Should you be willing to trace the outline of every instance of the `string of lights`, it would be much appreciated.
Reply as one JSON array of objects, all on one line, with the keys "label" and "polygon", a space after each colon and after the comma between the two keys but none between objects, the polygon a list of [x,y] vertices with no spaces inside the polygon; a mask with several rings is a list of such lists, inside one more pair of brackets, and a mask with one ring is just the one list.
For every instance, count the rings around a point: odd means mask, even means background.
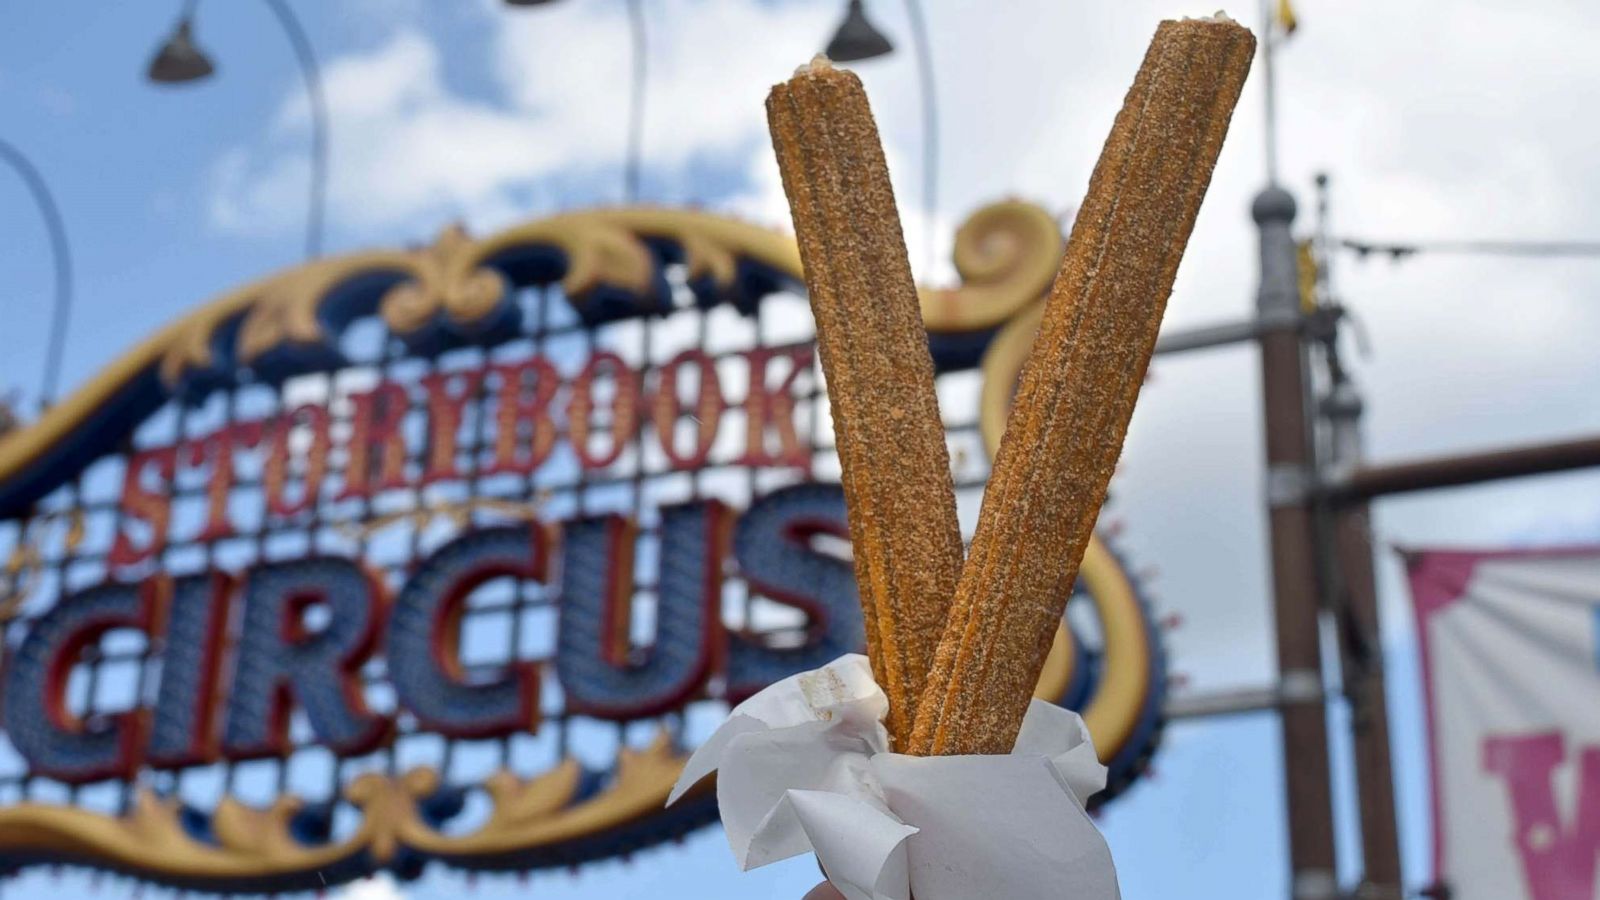
[{"label": "string of lights", "polygon": [[1563,258],[1600,256],[1600,241],[1476,240],[1446,240],[1401,242],[1393,241],[1376,241],[1345,237],[1334,240],[1335,246],[1364,258],[1374,255],[1387,256],[1396,261],[1423,253],[1465,255]]}]

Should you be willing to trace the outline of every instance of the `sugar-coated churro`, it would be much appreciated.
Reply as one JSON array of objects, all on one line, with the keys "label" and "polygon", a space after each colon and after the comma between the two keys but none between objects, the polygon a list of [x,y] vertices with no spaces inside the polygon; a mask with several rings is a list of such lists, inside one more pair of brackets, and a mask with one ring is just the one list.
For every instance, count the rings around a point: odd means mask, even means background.
[{"label": "sugar-coated churro", "polygon": [[978,524],[918,710],[912,738],[901,752],[929,755],[1010,753],[1071,588],[1121,448],[1178,267],[1252,59],[1255,43],[1250,31],[1220,16],[1161,23],[1096,165],[1020,384],[986,491]]},{"label": "sugar-coated churro", "polygon": [[933,368],[918,300],[878,133],[859,79],[819,58],[773,89],[766,101],[770,128],[797,235],[834,423],[873,674],[890,699],[889,729],[898,746],[906,742],[933,652],[943,631],[963,556],[945,436],[937,405]]}]

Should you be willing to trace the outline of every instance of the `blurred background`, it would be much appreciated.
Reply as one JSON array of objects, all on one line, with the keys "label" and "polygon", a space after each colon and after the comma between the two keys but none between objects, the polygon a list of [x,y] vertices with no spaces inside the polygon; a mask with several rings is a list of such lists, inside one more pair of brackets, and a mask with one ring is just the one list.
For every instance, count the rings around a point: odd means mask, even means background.
[{"label": "blurred background", "polygon": [[[286,34],[274,2],[199,3],[190,35],[216,68],[199,84],[153,84],[146,71],[182,11],[177,4],[64,2],[8,4],[0,39],[0,136],[49,188],[71,248],[71,294],[64,318],[50,237],[26,178],[0,171],[1,392],[23,420],[83,382],[140,338],[231,287],[319,254],[427,243],[452,221],[477,234],[565,210],[624,203],[699,207],[790,231],[761,105],[767,89],[828,44],[848,10],[843,0],[558,0],[542,4],[400,0],[287,1],[298,24]],[[1365,397],[1367,454],[1380,461],[1571,437],[1599,430],[1600,265],[1583,251],[1538,255],[1437,241],[1580,242],[1600,233],[1599,127],[1589,113],[1600,96],[1600,8],[1586,2],[1299,2],[1297,28],[1276,21],[1276,173],[1300,204],[1296,235],[1312,233],[1319,172],[1325,175],[1328,288],[1349,313],[1344,362]],[[914,53],[919,24],[896,0],[870,0],[863,9],[894,50],[851,65],[864,81],[880,124],[919,282],[953,283],[953,229],[979,205],[1010,196],[1037,202],[1067,223],[1156,22],[1210,11],[1178,3],[921,0],[927,55]],[[1275,678],[1258,355],[1248,344],[1157,358],[1141,398],[1106,515],[1167,622],[1174,697],[1258,686]],[[1282,897],[1290,880],[1279,722],[1264,713],[1173,722],[1147,776],[1100,815],[1127,897]],[[1545,545],[1600,541],[1600,472],[1582,471],[1380,500],[1373,522],[1405,889],[1431,883],[1424,721],[1414,627],[1396,546]],[[440,866],[404,885],[385,875],[329,890],[348,899],[457,896],[799,898],[818,878],[809,856],[740,875],[715,827],[668,845],[568,872],[470,876]],[[1260,252],[1248,205],[1268,180],[1261,66],[1243,97],[1169,305],[1169,331],[1246,318],[1254,308]],[[1360,874],[1344,702],[1329,704],[1341,881]],[[2,888],[15,897],[137,894],[130,881],[30,868]],[[308,94],[302,51],[311,50],[321,103]],[[1258,9],[1227,10],[1260,33]]]}]

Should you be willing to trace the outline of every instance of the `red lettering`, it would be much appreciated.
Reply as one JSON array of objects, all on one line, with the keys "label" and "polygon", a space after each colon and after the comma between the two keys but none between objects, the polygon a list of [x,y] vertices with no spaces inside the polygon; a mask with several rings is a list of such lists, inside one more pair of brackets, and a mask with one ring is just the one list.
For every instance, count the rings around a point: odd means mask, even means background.
[{"label": "red lettering", "polygon": [[[737,461],[740,465],[798,467],[809,471],[812,463],[812,453],[799,439],[794,419],[795,400],[792,388],[799,374],[810,369],[813,359],[813,347],[806,345],[782,350],[758,348],[745,353],[749,371],[749,384],[744,405],[746,424],[746,439],[745,452]],[[779,355],[789,357],[791,368],[776,388],[767,388],[767,363]],[[767,436],[769,429],[776,429],[779,449],[775,454],[768,449]]]},{"label": "red lettering", "polygon": [[[559,386],[560,378],[553,366],[541,356],[522,363],[492,367],[501,380],[497,400],[495,451],[493,463],[487,472],[491,474],[509,472],[530,474],[547,459],[554,445],[556,429],[549,412],[549,406]],[[525,445],[527,451],[519,453],[519,445]]]},{"label": "red lettering", "polygon": [[233,424],[189,444],[188,463],[193,466],[202,465],[209,456],[211,469],[207,482],[207,520],[202,530],[196,537],[197,542],[215,540],[233,534],[234,530],[228,516],[230,495],[235,482],[234,461],[235,443],[253,447],[260,442],[263,429],[259,422]]},{"label": "red lettering", "polygon": [[[620,356],[611,351],[598,351],[592,355],[574,382],[568,409],[568,424],[569,438],[581,465],[587,469],[605,468],[618,459],[629,441],[636,434],[639,422],[639,377]],[[607,369],[614,384],[609,420],[610,444],[606,450],[596,453],[590,445],[592,423],[591,418],[594,408],[593,390],[596,379]]]},{"label": "red lettering", "polygon": [[[131,455],[126,463],[120,504],[123,513],[122,524],[109,554],[109,563],[114,566],[132,565],[158,555],[166,546],[171,517],[170,490],[176,464],[176,448],[167,447],[138,452]],[[143,524],[147,536],[141,543],[126,530],[130,522]],[[153,488],[145,486],[147,473],[154,473],[158,484]]]},{"label": "red lettering", "polygon": [[[272,444],[263,472],[267,509],[272,515],[288,517],[315,505],[327,468],[327,459],[330,446],[329,417],[326,408],[306,403],[274,422]],[[299,499],[291,501],[286,497],[293,440],[298,422],[310,429],[310,446],[301,454],[305,467]]]},{"label": "red lettering", "polygon": [[[678,354],[661,369],[659,383],[652,406],[652,419],[663,451],[675,469],[696,468],[706,462],[716,438],[721,415],[726,407],[720,387],[715,361],[702,350],[690,349]],[[698,368],[698,386],[690,419],[695,425],[695,441],[689,452],[679,452],[675,438],[678,420],[685,414],[684,404],[678,395],[679,371],[686,366]]]},{"label": "red lettering", "polygon": [[[368,392],[352,395],[354,407],[344,486],[335,499],[340,500],[369,496],[374,489],[405,487],[404,475],[405,449],[402,424],[409,405],[405,389],[400,384],[385,382]],[[377,485],[371,484],[375,458],[378,478]]]},{"label": "red lettering", "polygon": [[[476,395],[483,379],[481,369],[458,373],[434,372],[421,379],[426,392],[430,440],[423,484],[461,477],[456,465],[458,434],[466,402]],[[453,379],[461,384],[460,390],[452,392],[449,385]]]},{"label": "red lettering", "polygon": [[1557,731],[1527,735],[1495,736],[1485,740],[1482,747],[1482,769],[1504,779],[1515,818],[1514,840],[1531,897],[1540,900],[1594,896],[1597,855],[1600,850],[1600,748],[1584,747],[1579,754],[1577,818],[1571,827],[1563,826],[1553,785],[1554,770],[1566,757],[1563,738]]}]

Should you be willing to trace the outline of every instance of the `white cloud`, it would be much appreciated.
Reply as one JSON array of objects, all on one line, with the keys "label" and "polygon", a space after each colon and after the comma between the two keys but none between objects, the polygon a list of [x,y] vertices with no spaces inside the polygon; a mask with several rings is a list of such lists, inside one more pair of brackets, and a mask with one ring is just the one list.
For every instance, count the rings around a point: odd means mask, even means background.
[{"label": "white cloud", "polygon": [[[415,235],[446,219],[463,218],[486,227],[537,208],[619,200],[629,86],[628,33],[619,9],[591,4],[564,4],[522,15],[494,10],[488,64],[494,88],[469,95],[449,85],[440,48],[419,29],[404,25],[376,49],[336,57],[323,68],[333,136],[329,214],[342,239],[363,242]],[[650,6],[646,183],[652,201],[678,203],[707,198],[698,186],[707,173],[738,174],[766,148],[761,96],[817,39],[815,33],[826,25],[812,8],[747,4],[741,0],[680,0]],[[237,148],[218,160],[212,172],[212,219],[218,226],[235,231],[287,230],[303,222],[308,118],[305,98],[294,93],[283,101],[262,150]],[[742,187],[736,181],[716,190],[719,194]],[[707,20],[722,23],[713,32],[702,29]]]},{"label": "white cloud", "polygon": [[353,882],[339,889],[335,895],[336,900],[405,900],[407,894],[400,887],[393,877],[387,873],[379,874]]},{"label": "white cloud", "polygon": [[[1314,220],[1308,177],[1318,168],[1334,173],[1335,231],[1368,237],[1600,236],[1591,162],[1600,127],[1582,115],[1600,83],[1600,11],[1588,5],[1472,0],[1445,9],[1358,0],[1311,10],[1279,56],[1283,173],[1300,195],[1302,230]],[[567,3],[521,13],[480,6],[488,88],[458,88],[445,53],[417,24],[401,24],[384,44],[330,60],[326,80],[335,112],[331,211],[337,245],[425,238],[452,217],[485,227],[567,206],[617,201],[620,191],[628,80],[628,31],[621,4]],[[1370,329],[1377,355],[1356,365],[1369,402],[1369,441],[1375,457],[1391,458],[1600,429],[1591,386],[1600,381],[1600,361],[1588,344],[1600,327],[1600,265],[1421,257],[1398,266],[1340,260],[1336,285]],[[1015,194],[1060,211],[1075,205],[1156,19],[1194,12],[1175,0],[1080,5],[1034,0],[1007,5],[937,2],[928,4],[941,114],[941,253],[961,216],[993,198]],[[1160,563],[1162,599],[1190,623],[1171,640],[1176,656],[1200,685],[1267,677],[1271,670],[1270,631],[1262,625],[1266,592],[1256,359],[1246,350],[1158,361],[1129,442],[1114,511],[1129,521],[1128,545],[1137,560]],[[671,204],[698,202],[780,228],[789,219],[764,129],[763,94],[825,40],[841,4],[666,0],[650,3],[645,200]],[[1255,237],[1246,209],[1262,178],[1261,71],[1248,86],[1171,303],[1169,327],[1248,316],[1255,286]],[[268,126],[263,147],[233,149],[213,169],[213,221],[227,229],[297,230],[303,217],[305,113],[292,93]],[[872,13],[901,48],[893,57],[859,65],[883,133],[914,262],[922,261],[920,96],[900,5],[878,2]],[[1555,521],[1588,522],[1600,500],[1587,480],[1566,491],[1496,492],[1467,529],[1461,501],[1423,498],[1394,505],[1381,521],[1396,535],[1522,535],[1541,508]]]}]

